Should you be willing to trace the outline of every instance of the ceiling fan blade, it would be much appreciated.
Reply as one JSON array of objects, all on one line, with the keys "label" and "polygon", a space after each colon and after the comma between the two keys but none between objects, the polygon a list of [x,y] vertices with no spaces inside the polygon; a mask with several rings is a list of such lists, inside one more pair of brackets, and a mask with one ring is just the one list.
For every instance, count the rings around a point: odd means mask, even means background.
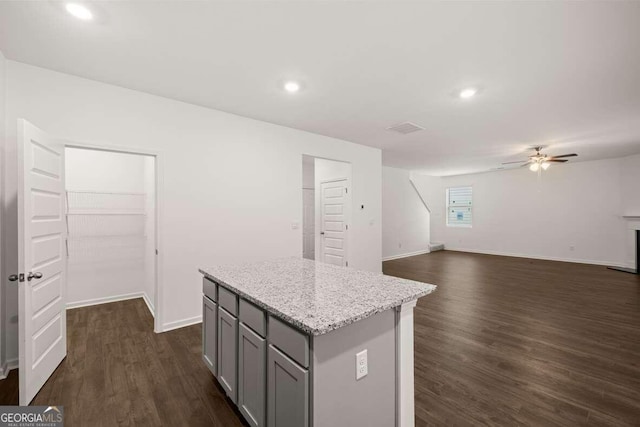
[{"label": "ceiling fan blade", "polygon": [[503,165],[510,164],[520,163],[529,162],[529,160],[522,160],[520,161],[516,161],[504,162],[502,163]]},{"label": "ceiling fan blade", "polygon": [[527,162],[519,166],[521,167],[525,167],[531,164],[532,163],[534,162],[531,161],[527,161]]},{"label": "ceiling fan blade", "polygon": [[578,156],[577,154],[573,153],[571,154],[567,154],[555,156],[549,156],[553,159],[557,158],[572,157]]},{"label": "ceiling fan blade", "polygon": [[556,159],[553,158],[545,160],[547,162],[566,162],[569,160],[563,159]]}]

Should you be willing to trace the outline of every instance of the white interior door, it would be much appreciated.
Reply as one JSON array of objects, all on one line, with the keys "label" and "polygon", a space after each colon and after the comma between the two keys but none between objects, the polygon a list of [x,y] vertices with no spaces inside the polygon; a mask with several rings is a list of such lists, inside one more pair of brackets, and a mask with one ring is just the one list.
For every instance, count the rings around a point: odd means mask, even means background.
[{"label": "white interior door", "polygon": [[321,260],[326,263],[342,266],[348,266],[347,253],[347,235],[348,231],[347,216],[347,179],[339,180],[321,183],[321,230],[320,234],[321,238]]},{"label": "white interior door", "polygon": [[19,172],[18,205],[19,271],[22,275],[19,285],[19,399],[22,406],[30,402],[66,355],[66,322],[65,303],[66,281],[66,238],[64,184],[64,146],[54,141],[46,134],[25,120],[18,120],[18,162]]},{"label": "white interior door", "polygon": [[307,259],[314,260],[315,258],[315,190],[306,188],[301,191],[303,191],[303,257]]}]

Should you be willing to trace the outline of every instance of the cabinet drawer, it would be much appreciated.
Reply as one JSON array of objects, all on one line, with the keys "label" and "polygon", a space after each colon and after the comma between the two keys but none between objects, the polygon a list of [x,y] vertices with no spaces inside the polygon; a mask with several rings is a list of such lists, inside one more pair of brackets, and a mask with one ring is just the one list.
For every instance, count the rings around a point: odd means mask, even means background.
[{"label": "cabinet drawer", "polygon": [[218,300],[219,306],[224,308],[228,312],[234,316],[238,317],[238,299],[237,295],[222,286],[218,286]]},{"label": "cabinet drawer", "polygon": [[203,277],[203,294],[212,300],[212,301],[217,302],[218,300],[217,293],[217,289],[216,291],[217,286],[216,283],[205,277]]},{"label": "cabinet drawer", "polygon": [[273,316],[269,316],[269,342],[275,346],[305,368],[309,367],[309,337],[301,332],[286,324]]},{"label": "cabinet drawer", "polygon": [[266,319],[264,311],[251,303],[246,301],[241,298],[239,302],[239,319],[259,335],[265,338],[266,334]]}]

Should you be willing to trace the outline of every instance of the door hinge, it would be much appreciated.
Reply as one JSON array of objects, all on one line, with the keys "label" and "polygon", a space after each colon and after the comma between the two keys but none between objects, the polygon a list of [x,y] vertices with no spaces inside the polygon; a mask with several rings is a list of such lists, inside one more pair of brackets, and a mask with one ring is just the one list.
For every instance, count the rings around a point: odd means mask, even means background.
[{"label": "door hinge", "polygon": [[346,230],[348,230],[348,224],[345,224]]},{"label": "door hinge", "polygon": [[159,250],[155,249],[155,254],[158,255],[158,251]]},{"label": "door hinge", "polygon": [[348,261],[346,261],[346,265],[348,268]]},{"label": "door hinge", "polygon": [[345,193],[348,193],[348,188],[345,188]]}]

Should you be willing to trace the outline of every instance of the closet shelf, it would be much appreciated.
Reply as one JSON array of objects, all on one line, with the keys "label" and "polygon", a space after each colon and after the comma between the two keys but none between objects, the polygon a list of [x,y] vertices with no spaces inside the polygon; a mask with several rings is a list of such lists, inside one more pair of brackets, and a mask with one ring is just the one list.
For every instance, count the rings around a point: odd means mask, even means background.
[{"label": "closet shelf", "polygon": [[89,211],[70,211],[65,214],[72,216],[83,215],[90,215],[101,216],[112,215],[133,216],[146,216],[146,212],[138,212],[116,211],[103,212]]},{"label": "closet shelf", "polygon": [[148,236],[145,234],[123,234],[85,235],[77,235],[69,234],[68,237],[69,241],[99,240],[119,240],[117,239],[126,240],[145,240]]},{"label": "closet shelf", "polygon": [[122,195],[141,196],[145,196],[145,193],[122,192],[109,192],[87,191],[67,191],[67,193],[72,194],[70,193],[81,194],[89,194],[110,195]]}]

